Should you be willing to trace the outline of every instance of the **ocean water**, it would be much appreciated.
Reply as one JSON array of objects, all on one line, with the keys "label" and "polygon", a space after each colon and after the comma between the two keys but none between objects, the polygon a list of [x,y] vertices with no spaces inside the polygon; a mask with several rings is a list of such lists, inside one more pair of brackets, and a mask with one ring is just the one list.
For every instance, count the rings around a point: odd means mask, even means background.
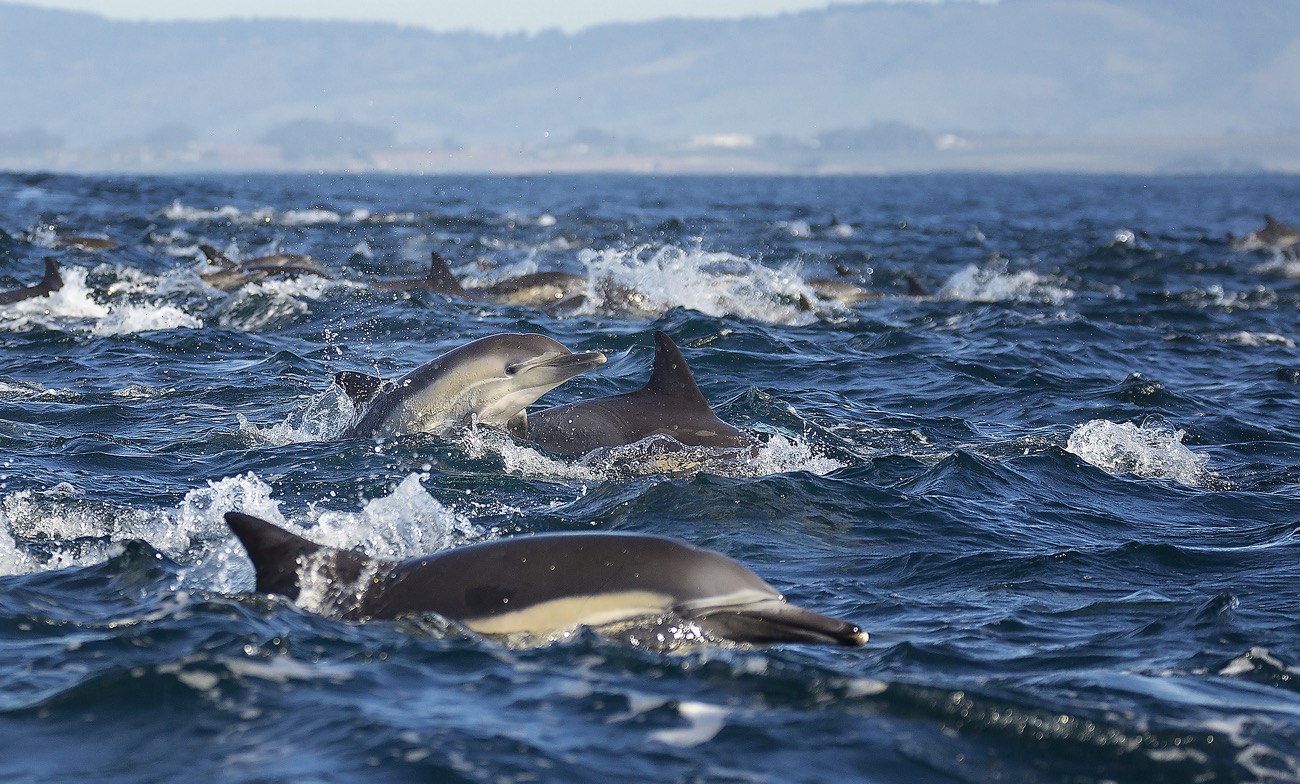
[{"label": "ocean water", "polygon": [[[1264,213],[1300,223],[1300,178],[1276,176],[1169,178],[981,175],[823,178],[685,177],[86,177],[5,173],[0,185],[0,291],[35,283],[46,254],[64,264],[62,291],[0,309],[0,781],[166,782],[584,781],[1157,782],[1300,782],[1300,265],[1275,253],[1234,251],[1228,237],[1259,227]],[[220,518],[232,509],[260,515],[325,543],[392,558],[544,531],[622,531],[673,535],[739,559],[801,606],[856,621],[872,635],[864,648],[713,646],[651,652],[582,632],[539,646],[508,646],[431,617],[356,624],[316,615],[281,599],[253,594],[251,566]],[[764,441],[747,460],[696,449],[683,461],[644,448],[561,458],[484,428],[446,438],[338,439],[353,410],[330,380],[341,369],[396,376],[469,340],[503,331],[543,332],[574,350],[604,350],[610,362],[548,393],[539,406],[634,390],[648,377],[654,329],[673,335],[718,414]],[[472,287],[537,269],[584,273],[593,283],[583,306],[563,313],[369,289],[366,280],[419,276],[436,249]],[[202,282],[201,242],[243,259],[278,251],[311,254],[332,277],[269,278],[223,292]],[[882,296],[850,306],[817,295],[818,278],[844,280]],[[57,247],[57,235],[102,235],[121,244],[99,252]],[[635,310],[605,299],[602,281],[640,295]],[[909,275],[930,295],[906,296]]]}]

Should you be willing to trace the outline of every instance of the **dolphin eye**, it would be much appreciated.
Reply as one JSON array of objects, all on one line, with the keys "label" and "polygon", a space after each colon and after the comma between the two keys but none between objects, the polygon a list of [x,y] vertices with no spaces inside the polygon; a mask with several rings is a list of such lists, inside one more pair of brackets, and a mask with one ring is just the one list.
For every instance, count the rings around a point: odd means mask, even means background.
[{"label": "dolphin eye", "polygon": [[510,364],[505,366],[505,371],[508,376],[516,375],[518,371],[520,366],[517,364]]}]

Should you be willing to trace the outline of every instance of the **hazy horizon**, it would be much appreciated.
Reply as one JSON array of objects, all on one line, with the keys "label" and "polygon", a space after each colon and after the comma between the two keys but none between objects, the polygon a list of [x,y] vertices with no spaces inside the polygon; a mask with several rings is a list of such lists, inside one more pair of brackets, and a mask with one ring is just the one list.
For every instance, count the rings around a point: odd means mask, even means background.
[{"label": "hazy horizon", "polygon": [[[426,171],[910,171],[919,170],[1300,171],[1300,4],[1260,5],[1247,15],[1214,0],[909,1],[826,4],[776,15],[602,24],[569,34],[556,26],[529,36],[433,31],[410,24],[266,20],[131,23],[92,13],[48,10],[29,3],[0,3],[0,87],[9,100],[0,122],[0,167],[81,170],[244,169]],[[391,1],[366,7],[370,16],[416,6]],[[767,0],[788,9],[806,0]]]},{"label": "hazy horizon", "polygon": [[[106,19],[125,21],[214,21],[254,19],[318,21],[327,20],[399,24],[441,32],[471,31],[495,35],[540,32],[556,28],[570,34],[603,24],[647,22],[673,18],[738,19],[825,8],[831,0],[662,0],[652,5],[601,2],[603,0],[568,0],[543,5],[525,0],[486,0],[476,3],[432,3],[425,0],[374,0],[360,5],[352,0],[230,0],[199,4],[177,3],[167,0],[8,0],[4,4],[90,13]],[[969,1],[965,0],[903,0],[910,2]],[[896,2],[900,0],[858,0],[862,2]]]}]

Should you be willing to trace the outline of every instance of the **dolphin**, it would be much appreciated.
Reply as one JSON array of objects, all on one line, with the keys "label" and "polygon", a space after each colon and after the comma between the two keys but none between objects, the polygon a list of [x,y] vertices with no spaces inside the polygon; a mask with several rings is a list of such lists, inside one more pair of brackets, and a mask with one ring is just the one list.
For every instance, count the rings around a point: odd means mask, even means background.
[{"label": "dolphin", "polygon": [[308,255],[279,253],[247,260],[241,263],[236,263],[212,245],[202,244],[200,249],[209,261],[220,268],[216,271],[199,275],[204,282],[223,291],[228,291],[273,275],[311,274],[330,279],[329,273]]},{"label": "dolphin", "polygon": [[52,248],[70,248],[89,251],[107,250],[118,247],[119,243],[115,240],[101,236],[66,235],[60,236],[54,233],[54,227],[50,226],[48,230],[34,231],[29,229],[22,232],[22,237],[26,241]]},{"label": "dolphin", "polygon": [[29,287],[0,292],[0,305],[11,304],[29,299],[43,297],[61,289],[63,285],[63,281],[59,271],[58,261],[51,257],[44,257],[45,274],[41,282]]},{"label": "dolphin", "polygon": [[385,292],[423,290],[467,300],[502,305],[519,305],[544,309],[578,307],[585,299],[586,278],[578,274],[547,271],[532,273],[509,278],[487,287],[465,288],[439,253],[432,251],[429,274],[422,278],[371,281],[370,286],[375,290]]},{"label": "dolphin", "polygon": [[1243,237],[1232,240],[1232,247],[1237,250],[1260,250],[1269,249],[1281,251],[1292,251],[1300,249],[1300,228],[1291,226],[1281,223],[1269,215],[1264,215],[1265,227],[1249,233]]},{"label": "dolphin", "polygon": [[[626,639],[641,639],[632,629],[647,629],[649,639],[683,621],[695,625],[709,638],[756,644],[795,642],[861,646],[869,636],[857,625],[790,605],[779,592],[741,564],[721,554],[668,537],[596,532],[526,535],[452,548],[423,557],[400,561],[372,559],[356,551],[327,548],[251,515],[229,511],[224,519],[247,551],[255,570],[257,592],[283,595],[318,612],[359,621],[433,612],[484,635],[522,635],[549,638],[583,627],[613,630]],[[314,597],[315,586],[328,585],[325,597]]]},{"label": "dolphin", "polygon": [[655,358],[648,383],[638,391],[609,397],[581,401],[532,413],[511,423],[511,432],[557,454],[578,455],[600,448],[631,444],[652,435],[665,434],[688,446],[753,448],[757,442],[749,435],[718,418],[700,391],[682,354],[670,337],[662,331],[655,331]]},{"label": "dolphin", "polygon": [[607,361],[601,352],[573,353],[556,341],[543,335],[506,333],[489,336],[459,347],[423,365],[390,384],[367,374],[348,372],[335,375],[335,381],[363,412],[358,420],[343,432],[345,438],[396,435],[422,431],[444,436],[459,425],[475,423],[510,429],[507,423],[522,416],[524,409],[546,392],[581,373]]}]

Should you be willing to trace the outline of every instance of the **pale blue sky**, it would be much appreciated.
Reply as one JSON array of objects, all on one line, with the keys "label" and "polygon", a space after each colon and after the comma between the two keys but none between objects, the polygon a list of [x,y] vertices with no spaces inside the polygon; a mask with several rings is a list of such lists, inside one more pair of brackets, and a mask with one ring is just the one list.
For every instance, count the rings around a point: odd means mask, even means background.
[{"label": "pale blue sky", "polygon": [[202,20],[261,17],[395,22],[443,31],[472,29],[493,34],[559,28],[570,33],[599,23],[681,17],[731,18],[824,8],[831,0],[655,0],[651,2],[629,2],[618,0],[559,0],[553,3],[536,0],[323,0],[214,0],[210,2],[192,2],[188,0],[18,0],[18,4],[91,12],[119,20]]}]

